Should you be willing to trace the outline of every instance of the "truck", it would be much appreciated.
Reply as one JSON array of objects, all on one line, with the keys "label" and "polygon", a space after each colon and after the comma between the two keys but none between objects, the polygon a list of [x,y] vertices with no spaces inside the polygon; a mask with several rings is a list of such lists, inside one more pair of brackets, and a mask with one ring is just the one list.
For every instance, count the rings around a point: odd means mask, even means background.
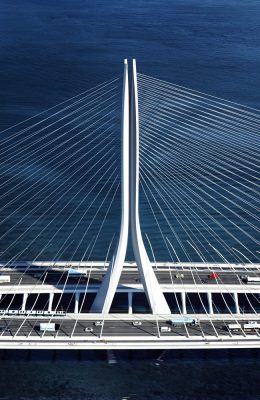
[{"label": "truck", "polygon": [[244,325],[243,327],[245,332],[254,332],[259,330],[260,328],[260,323],[259,323],[256,321],[250,321],[245,324]]},{"label": "truck", "polygon": [[195,326],[199,325],[199,321],[197,318],[182,316],[178,317],[175,317],[167,321],[169,324],[176,327],[181,326]]},{"label": "truck", "polygon": [[56,330],[56,324],[54,323],[40,323],[40,331],[42,331],[55,332]]},{"label": "truck", "polygon": [[244,276],[240,276],[240,278],[243,282],[248,283],[255,283],[259,284],[260,282],[260,277],[253,276],[249,276],[245,275]]},{"label": "truck", "polygon": [[242,330],[242,328],[241,324],[237,323],[232,323],[234,324],[227,324],[229,325],[222,327],[225,329],[229,330],[231,332],[238,332]]},{"label": "truck", "polygon": [[10,283],[10,275],[0,275],[0,283]]},{"label": "truck", "polygon": [[76,279],[86,280],[86,274],[84,272],[74,269],[70,268],[68,271],[68,277],[71,278],[78,278]]}]

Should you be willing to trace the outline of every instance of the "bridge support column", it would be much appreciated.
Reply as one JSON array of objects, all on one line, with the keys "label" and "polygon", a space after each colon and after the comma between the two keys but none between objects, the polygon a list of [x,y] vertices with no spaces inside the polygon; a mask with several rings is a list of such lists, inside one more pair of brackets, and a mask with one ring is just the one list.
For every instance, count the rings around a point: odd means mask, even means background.
[{"label": "bridge support column", "polygon": [[238,299],[238,293],[233,293],[233,296],[235,304],[235,312],[236,314],[240,314],[240,309]]},{"label": "bridge support column", "polygon": [[50,293],[49,296],[48,311],[52,312],[50,311],[52,311],[52,306],[54,295],[54,293]]},{"label": "bridge support column", "polygon": [[186,301],[186,294],[185,292],[181,292],[182,309],[182,313],[185,314],[187,314]]},{"label": "bridge support column", "polygon": [[128,314],[132,314],[133,312],[132,308],[133,292],[128,292]]},{"label": "bridge support column", "polygon": [[77,292],[75,294],[75,298],[74,313],[76,313],[76,315],[79,311],[79,304],[80,294],[81,293]]},{"label": "bridge support column", "polygon": [[154,272],[146,251],[142,236],[139,215],[139,122],[138,99],[137,78],[136,63],[133,59],[132,83],[131,100],[130,136],[131,137],[130,156],[130,221],[131,235],[134,255],[146,296],[153,314],[172,314]]},{"label": "bridge support column", "polygon": [[210,292],[208,292],[207,295],[208,306],[208,310],[209,314],[214,314],[213,308],[212,297],[212,293]]},{"label": "bridge support column", "polygon": [[21,311],[25,311],[26,307],[26,303],[28,298],[28,294],[26,293],[23,294],[23,299],[22,304]]},{"label": "bridge support column", "polygon": [[[151,309],[153,314],[170,314],[171,312],[158,282],[147,254],[142,237],[139,218],[139,124],[138,107],[137,76],[135,59],[133,60],[132,85],[131,96],[129,96],[128,67],[127,60],[124,60],[123,106],[122,121],[121,174],[121,224],[119,240],[117,247],[91,308],[92,313],[108,314],[117,288],[125,259],[128,241],[129,229],[130,223],[133,250],[142,283]],[[131,109],[128,107],[131,102]]]},{"label": "bridge support column", "polygon": [[98,292],[91,307],[91,313],[97,313],[108,314],[117,288],[124,262],[127,248],[129,227],[129,101],[130,103],[129,94],[128,67],[127,59],[124,61],[123,99],[122,110],[121,141],[121,223],[120,234],[116,249],[111,260]]}]

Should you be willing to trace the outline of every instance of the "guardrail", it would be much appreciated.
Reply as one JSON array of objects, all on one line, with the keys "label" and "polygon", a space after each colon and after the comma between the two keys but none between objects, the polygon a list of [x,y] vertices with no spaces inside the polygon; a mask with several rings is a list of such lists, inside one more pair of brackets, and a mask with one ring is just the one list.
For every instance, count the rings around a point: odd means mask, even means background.
[{"label": "guardrail", "polygon": [[64,311],[53,311],[35,310],[14,310],[9,309],[5,310],[0,310],[0,316],[7,315],[18,315],[25,316],[23,315],[42,316],[49,316],[62,317],[66,316],[66,312]]}]

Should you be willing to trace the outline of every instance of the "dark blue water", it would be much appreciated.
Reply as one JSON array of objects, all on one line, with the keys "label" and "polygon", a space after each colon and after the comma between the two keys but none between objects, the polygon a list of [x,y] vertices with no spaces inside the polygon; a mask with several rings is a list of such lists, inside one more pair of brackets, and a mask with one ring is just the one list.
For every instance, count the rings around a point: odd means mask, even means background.
[{"label": "dark blue water", "polygon": [[138,1],[131,0],[113,1],[44,1],[16,1],[1,0],[1,50],[1,126],[6,127],[34,112],[35,113],[122,72],[122,59],[128,57],[136,57],[140,72],[248,105],[259,109],[259,99],[258,90],[260,78],[259,21],[259,1],[253,0],[189,1]]},{"label": "dark blue water", "polygon": [[[1,131],[41,111],[113,77],[122,75],[122,60],[127,57],[137,59],[139,72],[146,74],[259,109],[260,65],[259,39],[260,35],[260,2],[256,0],[185,0],[156,0],[152,1],[123,0],[119,1],[89,0],[60,1],[44,0],[2,0],[0,6],[0,125]],[[190,360],[190,370],[179,359],[177,371],[184,371],[185,380],[179,373],[178,390],[162,390],[142,391],[138,385],[138,393],[127,398],[137,399],[141,398],[194,399],[218,398],[259,399],[259,388],[254,374],[259,362],[247,353],[247,360],[238,357],[232,371],[228,355],[224,360],[201,357]],[[92,253],[94,259],[104,259],[112,234],[119,225],[118,204],[112,210],[108,220],[109,229]],[[146,209],[144,213],[144,225],[158,256],[165,259],[170,259],[161,249],[154,226]],[[35,257],[53,232],[49,231],[22,256],[27,259]],[[69,225],[55,243],[42,254],[42,258],[55,258],[56,251],[73,225]],[[37,228],[21,243],[4,255],[4,259],[11,258],[29,243],[36,233]],[[164,373],[160,373],[160,386],[166,388],[175,371],[171,364]],[[194,376],[187,390],[187,377],[192,369],[197,368],[205,388],[197,385]],[[78,253],[76,259],[81,257],[88,243],[97,232],[93,227]],[[75,251],[75,245],[69,243],[61,254],[62,258],[69,259]],[[141,377],[151,373],[151,380],[156,380],[156,375],[144,362],[139,372]],[[18,398],[22,395],[29,396],[28,392],[19,385],[20,391],[10,394],[10,398]],[[76,394],[81,398],[97,398],[91,393],[87,396],[86,387]],[[221,385],[221,370],[234,372]],[[59,389],[59,395],[63,395],[71,383],[69,378]],[[120,399],[125,393],[111,390],[111,398]],[[84,230],[84,224],[73,238],[76,243]],[[13,219],[1,229],[3,234],[17,219]],[[53,387],[43,395],[56,397]],[[234,376],[238,375],[239,393],[235,388]],[[7,247],[15,237],[11,235],[4,243]],[[255,253],[256,248],[249,240],[246,244]],[[214,383],[214,369],[218,370],[218,380]],[[14,365],[8,365],[12,374],[16,374]],[[5,386],[4,398],[9,398],[8,390]],[[122,374],[123,379],[129,371],[127,366]],[[181,386],[186,387],[185,394],[181,394]],[[44,176],[44,171],[40,170],[37,177]],[[205,373],[210,365],[210,377]],[[72,205],[66,215],[76,206]],[[99,383],[97,372],[95,383]],[[23,215],[18,213],[17,220]]]},{"label": "dark blue water", "polygon": [[[260,53],[258,44],[259,34],[259,1],[224,1],[216,2],[185,1],[163,1],[125,1],[61,1],[57,2],[27,1],[1,1],[0,43],[1,47],[0,81],[1,87],[1,130],[6,128],[39,112],[115,76],[122,77],[122,61],[125,57],[137,59],[139,72],[162,79],[259,109]],[[100,223],[104,215],[100,214],[87,232],[81,247],[76,249],[88,221],[84,220],[68,242],[64,244],[76,219],[80,217],[85,208],[85,203],[40,255],[40,259],[79,259],[84,258],[105,259],[112,236],[116,242],[120,217],[118,210],[120,197],[118,192],[98,241],[88,255],[83,256],[87,246],[97,234]],[[46,223],[46,219],[42,220],[19,241],[0,257],[5,261],[20,254],[20,259],[35,259],[56,230],[83,199],[84,190],[50,227],[32,243],[35,237]],[[244,261],[248,258],[257,262],[256,245],[256,232],[239,220],[233,220],[254,237],[253,241],[218,215],[222,228],[209,221],[210,227],[231,247],[242,252],[245,256],[219,248],[223,255],[231,261]],[[146,199],[141,195],[141,212],[143,231],[149,235],[156,259],[164,260],[175,259],[174,254],[170,254],[163,241]],[[186,244],[187,234],[173,215],[168,213],[168,217],[184,246],[179,245],[173,232],[163,219],[163,234],[171,240],[180,259],[202,261],[191,246]],[[51,178],[61,171],[56,167],[52,170],[44,169],[41,163],[30,165],[21,162],[21,169],[27,168],[19,179],[15,178],[4,190],[11,189],[16,184],[23,183],[23,190],[42,178],[42,187],[45,182],[45,176],[49,171]],[[47,198],[42,208],[18,225],[18,229],[4,236],[4,243],[6,248],[42,213],[62,194],[62,187],[51,198]],[[186,221],[190,226],[193,221],[204,236],[191,229],[191,238],[207,261],[224,261],[216,252],[205,250],[207,234],[190,214]],[[34,206],[44,199],[45,193],[40,195],[0,226],[0,235],[4,234]],[[18,201],[1,211],[3,218],[9,216],[15,208],[21,206],[35,191],[19,196]],[[118,111],[115,138],[120,136],[120,94],[121,80],[118,84]],[[68,201],[66,195],[53,210],[46,213],[49,218]],[[183,193],[176,193],[175,201],[183,207]],[[75,187],[75,191],[79,189],[86,178],[82,170],[82,179]],[[4,163],[2,169],[5,180],[11,177],[5,173],[8,164]],[[15,195],[23,192],[20,188],[16,193],[11,193],[6,200],[12,200]],[[232,234],[244,243],[245,248],[232,238]],[[98,209],[94,207],[87,216],[88,220]],[[219,243],[210,237],[211,245],[218,247]],[[59,173],[58,180],[66,179],[66,175]],[[4,138],[16,129],[3,133]],[[111,197],[107,198],[104,209],[108,206]],[[205,209],[214,216],[214,209]],[[205,219],[205,215],[197,210],[201,218]],[[151,257],[150,245],[145,242]],[[223,228],[227,228],[231,233],[227,235]],[[34,172],[33,180],[27,176]],[[132,259],[131,250],[127,258]],[[68,184],[74,183],[74,177]],[[184,207],[181,216],[186,212]],[[15,159],[11,165],[20,159]]]}]

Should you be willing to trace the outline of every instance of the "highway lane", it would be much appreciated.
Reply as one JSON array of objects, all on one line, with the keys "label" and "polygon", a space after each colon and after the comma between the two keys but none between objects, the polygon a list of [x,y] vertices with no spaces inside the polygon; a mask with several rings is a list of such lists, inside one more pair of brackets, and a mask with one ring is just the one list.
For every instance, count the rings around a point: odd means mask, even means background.
[{"label": "highway lane", "polygon": [[[158,320],[158,326],[156,320],[142,321],[142,326],[133,326],[132,321],[126,320],[105,320],[102,333],[102,337],[151,337],[158,337],[158,327],[166,326],[170,326],[166,321]],[[219,336],[231,336],[225,327],[232,322],[229,320],[220,320],[214,321],[214,329],[211,322],[204,320],[197,326],[187,327],[186,331],[185,327],[171,327],[171,332],[160,332],[160,337],[187,337],[187,330],[192,337],[196,336],[200,337],[207,336],[216,336],[216,331]],[[5,318],[0,319],[0,336],[14,337],[19,328],[18,336],[26,336],[41,337],[43,333],[39,331],[40,323],[51,321],[43,318],[30,318],[24,321],[22,319],[14,318],[11,319]],[[76,326],[73,336],[77,336],[89,338],[99,338],[101,327],[94,325],[95,320],[78,320]],[[55,318],[50,322],[54,322],[58,328],[56,332],[45,332],[43,336],[52,337],[70,337],[76,321],[72,319],[62,319]],[[93,328],[93,332],[85,332],[86,327]],[[240,333],[232,332],[232,336],[242,335]],[[248,320],[240,320],[239,323],[246,323]],[[237,322],[234,319],[233,323]],[[250,336],[252,334],[246,334]]]},{"label": "highway lane", "polygon": [[[218,272],[219,276],[217,279],[210,278],[212,271],[207,270],[203,271],[193,270],[195,271],[185,270],[180,272],[179,270],[163,271],[157,270],[155,273],[160,284],[170,284],[172,283],[180,285],[185,284],[205,284],[209,285],[222,284],[241,284],[241,276],[245,274],[249,276],[256,276],[260,278],[260,273],[245,272],[225,271]],[[47,284],[55,286],[64,285],[65,283],[68,285],[86,284],[88,280],[88,276],[84,275],[80,277],[68,277],[67,272],[59,273],[50,271],[46,272],[32,272],[28,271],[25,273],[15,271],[1,272],[1,275],[10,275],[10,283],[0,283],[0,288],[2,287],[16,285],[36,285]],[[119,283],[123,285],[140,283],[139,275],[137,271],[123,271]],[[89,285],[99,285],[104,277],[104,270],[92,272],[89,281]]]}]

